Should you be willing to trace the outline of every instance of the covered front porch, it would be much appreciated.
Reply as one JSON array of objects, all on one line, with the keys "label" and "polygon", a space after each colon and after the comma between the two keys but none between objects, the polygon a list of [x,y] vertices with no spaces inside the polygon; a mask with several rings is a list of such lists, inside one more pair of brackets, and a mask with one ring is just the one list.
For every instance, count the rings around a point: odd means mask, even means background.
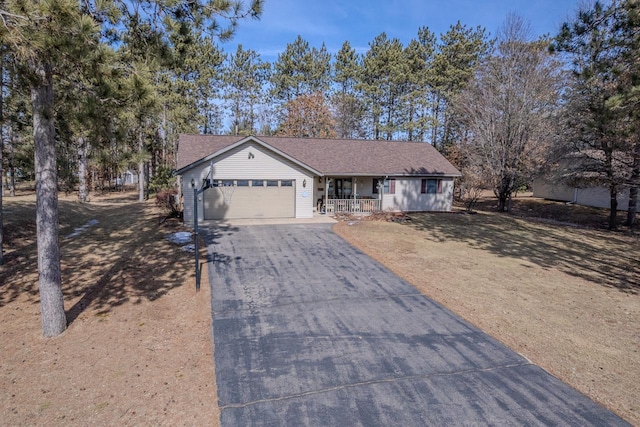
[{"label": "covered front porch", "polygon": [[360,214],[367,214],[377,212],[382,210],[382,200],[379,193],[379,182],[376,177],[356,176],[333,176],[331,177],[318,177],[318,185],[316,190],[317,212],[323,212],[327,214],[345,213]]}]

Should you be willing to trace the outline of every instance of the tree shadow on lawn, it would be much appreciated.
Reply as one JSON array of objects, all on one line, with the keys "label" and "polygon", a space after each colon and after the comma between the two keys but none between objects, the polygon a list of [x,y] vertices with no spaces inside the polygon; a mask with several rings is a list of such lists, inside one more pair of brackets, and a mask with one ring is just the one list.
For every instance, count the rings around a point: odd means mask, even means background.
[{"label": "tree shadow on lawn", "polygon": [[[61,227],[60,238],[63,290],[68,324],[72,323],[84,311],[89,308],[100,316],[107,315],[113,308],[126,303],[137,303],[156,300],[184,283],[185,279],[194,276],[191,261],[193,254],[184,251],[165,238],[169,233],[182,230],[180,225],[170,221],[158,226],[158,217],[149,203],[136,203],[94,206],[61,201]],[[26,293],[33,304],[39,303],[37,284],[37,249],[34,241],[14,252],[13,259],[0,270],[1,287],[0,308]],[[92,219],[99,222],[72,236],[74,229]],[[74,222],[63,221],[63,215],[73,212]]]},{"label": "tree shadow on lawn", "polygon": [[427,239],[441,242],[450,241],[464,242],[475,248],[489,251],[499,256],[517,258],[529,261],[545,268],[556,268],[565,273],[608,287],[615,288],[623,292],[634,294],[640,293],[640,243],[637,236],[626,236],[614,233],[557,226],[536,223],[500,214],[427,213],[412,215],[412,220],[408,225],[424,232]]},{"label": "tree shadow on lawn", "polygon": [[73,239],[63,247],[63,258],[69,260],[81,259],[81,263],[67,262],[63,270],[63,278],[66,277],[65,294],[75,296],[82,296],[67,311],[68,324],[72,322],[89,306],[98,315],[105,315],[114,307],[127,303],[139,304],[144,300],[153,301],[167,294],[173,289],[182,285],[185,278],[195,276],[189,261],[192,256],[167,240],[166,236],[173,231],[167,224],[158,225],[158,216],[152,213],[150,206],[138,203],[109,207],[104,212],[105,221],[98,224],[92,232],[83,239]]},{"label": "tree shadow on lawn", "polygon": [[[38,298],[37,279],[37,258],[35,196],[29,198],[23,197],[16,199],[8,198],[3,201],[4,225],[4,262],[0,269],[0,307],[13,301],[23,294]],[[88,206],[70,202],[59,201],[59,219],[60,239],[61,243],[65,235],[72,233],[76,227],[81,227],[91,216],[91,210]]]}]

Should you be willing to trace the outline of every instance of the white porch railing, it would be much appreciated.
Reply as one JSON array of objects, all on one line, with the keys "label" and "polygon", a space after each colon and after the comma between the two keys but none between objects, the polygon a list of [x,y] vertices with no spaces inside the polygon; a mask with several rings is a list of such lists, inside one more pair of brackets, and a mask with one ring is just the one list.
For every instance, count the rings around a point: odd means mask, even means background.
[{"label": "white porch railing", "polygon": [[328,199],[326,206],[326,212],[330,214],[333,213],[373,213],[381,210],[381,204],[379,199]]}]

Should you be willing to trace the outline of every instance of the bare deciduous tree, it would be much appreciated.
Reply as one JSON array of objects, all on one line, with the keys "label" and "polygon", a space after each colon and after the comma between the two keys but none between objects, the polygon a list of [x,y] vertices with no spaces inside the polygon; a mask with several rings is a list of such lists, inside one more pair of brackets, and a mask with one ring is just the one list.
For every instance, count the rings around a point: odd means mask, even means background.
[{"label": "bare deciduous tree", "polygon": [[530,26],[522,18],[510,14],[501,30],[495,52],[478,68],[475,78],[457,99],[456,107],[460,124],[466,131],[467,141],[463,142],[469,167],[480,169],[499,201],[498,210],[509,210],[511,196],[519,187],[530,182],[537,171],[546,150],[553,131],[552,118],[557,110],[562,73],[558,62],[548,53],[547,44],[544,40],[532,41]]},{"label": "bare deciduous tree", "polygon": [[318,92],[308,95],[302,95],[291,101],[285,104],[286,112],[286,117],[284,121],[280,126],[279,134],[283,136],[294,137],[329,138],[335,137],[335,124],[326,101],[322,93]]}]

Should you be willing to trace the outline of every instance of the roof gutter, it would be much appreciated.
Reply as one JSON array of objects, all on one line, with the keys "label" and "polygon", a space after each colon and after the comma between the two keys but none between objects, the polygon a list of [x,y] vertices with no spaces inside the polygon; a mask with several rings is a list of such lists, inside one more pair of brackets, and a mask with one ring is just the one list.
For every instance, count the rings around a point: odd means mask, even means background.
[{"label": "roof gutter", "polygon": [[319,176],[326,176],[330,177],[341,176],[368,177],[379,177],[383,176],[387,178],[403,177],[407,177],[409,178],[413,177],[417,178],[424,177],[436,177],[453,178],[462,176],[462,174],[450,174],[436,173],[414,174],[391,174],[385,175],[378,173],[364,173],[342,172],[328,172],[330,173],[325,173]]}]

